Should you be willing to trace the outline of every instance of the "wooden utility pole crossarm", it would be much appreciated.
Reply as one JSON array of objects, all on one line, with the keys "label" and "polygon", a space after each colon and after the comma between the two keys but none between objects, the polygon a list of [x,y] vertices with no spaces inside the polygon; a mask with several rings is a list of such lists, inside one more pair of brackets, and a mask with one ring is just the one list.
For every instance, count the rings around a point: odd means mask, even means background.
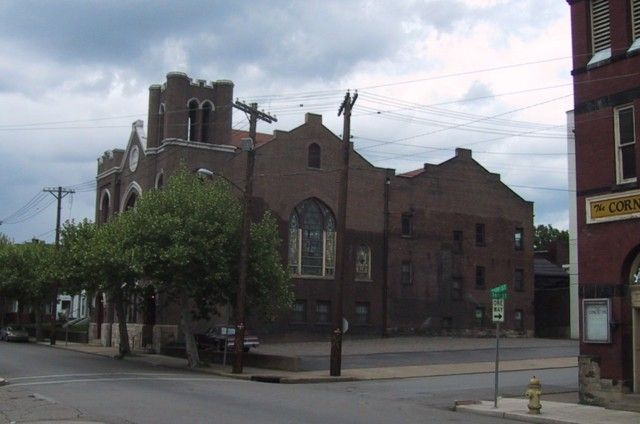
[{"label": "wooden utility pole crossarm", "polygon": [[[43,189],[44,192],[48,192],[56,198],[57,203],[56,231],[55,236],[55,248],[59,248],[61,219],[61,203],[62,199],[69,194],[75,193],[75,190],[64,188],[59,186],[54,188],[51,187]],[[51,309],[50,320],[51,325],[50,332],[50,345],[56,345],[56,321],[57,299],[59,287],[59,281],[54,281],[52,289]]]},{"label": "wooden utility pole crossarm", "polygon": [[242,229],[240,249],[239,274],[238,289],[236,306],[235,359],[233,366],[233,373],[242,373],[243,369],[243,356],[245,325],[245,313],[249,248],[249,240],[251,220],[251,204],[253,193],[253,173],[255,161],[255,150],[258,119],[270,123],[277,121],[277,119],[257,109],[257,103],[247,104],[237,101],[233,106],[244,112],[248,115],[250,126],[249,134],[251,141],[247,140],[243,140],[242,147],[247,153],[247,158],[243,206]]},{"label": "wooden utility pole crossarm", "polygon": [[338,211],[336,245],[337,256],[336,259],[336,297],[337,303],[334,314],[333,325],[333,331],[331,335],[331,348],[330,371],[331,376],[341,376],[341,366],[343,306],[343,293],[346,275],[345,270],[348,258],[348,250],[346,244],[346,227],[348,196],[349,167],[350,145],[350,124],[352,108],[358,96],[357,91],[352,98],[348,91],[338,112],[338,116],[344,114],[343,137],[343,165],[340,178],[340,185],[338,203]]}]

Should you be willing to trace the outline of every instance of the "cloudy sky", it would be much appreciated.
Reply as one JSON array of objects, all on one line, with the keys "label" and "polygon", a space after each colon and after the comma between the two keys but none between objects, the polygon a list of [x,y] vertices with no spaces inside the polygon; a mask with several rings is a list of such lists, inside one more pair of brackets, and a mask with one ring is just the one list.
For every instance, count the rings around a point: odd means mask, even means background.
[{"label": "cloudy sky", "polygon": [[[162,82],[169,71],[183,71],[193,78],[210,80],[227,79],[235,81],[235,95],[245,101],[257,101],[262,108],[278,116],[277,124],[259,123],[258,131],[270,133],[275,129],[290,130],[303,122],[305,112],[323,113],[325,125],[338,135],[343,127],[336,113],[347,89],[360,92],[351,118],[355,146],[372,164],[404,172],[449,159],[457,146],[473,149],[474,158],[527,200],[535,201],[535,223],[568,228],[567,199],[566,111],[572,108],[569,7],[563,0],[427,0],[380,1],[366,0],[242,1],[49,1],[5,0],[0,3],[0,221],[0,230],[18,242],[35,237],[54,240],[55,199],[41,189],[58,185],[74,188],[78,192],[63,199],[62,219],[94,217],[96,158],[106,150],[125,147],[133,120],[146,120],[148,86]],[[234,113],[234,128],[246,129],[248,125],[243,113]]]}]

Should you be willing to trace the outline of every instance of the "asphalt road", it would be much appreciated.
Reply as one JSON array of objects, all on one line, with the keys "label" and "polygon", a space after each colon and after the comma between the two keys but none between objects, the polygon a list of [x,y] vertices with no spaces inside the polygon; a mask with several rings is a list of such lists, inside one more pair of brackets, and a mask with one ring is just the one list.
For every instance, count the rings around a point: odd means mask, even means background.
[{"label": "asphalt road", "polygon": [[[125,360],[121,361],[38,345],[0,343],[0,376],[7,378],[11,384],[0,388],[0,423],[9,422],[16,414],[19,407],[65,411],[77,418],[112,423],[175,423],[180,422],[201,423],[247,423],[413,423],[417,422],[478,423],[493,423],[496,419],[448,411],[454,399],[492,398],[493,374],[484,374],[383,381],[289,385],[261,383],[207,376],[199,373],[170,370]],[[542,371],[538,373],[546,390],[577,391],[577,372],[575,368]],[[522,394],[531,372],[501,373],[501,393],[506,394]],[[12,405],[13,410],[3,409],[5,404]]]}]

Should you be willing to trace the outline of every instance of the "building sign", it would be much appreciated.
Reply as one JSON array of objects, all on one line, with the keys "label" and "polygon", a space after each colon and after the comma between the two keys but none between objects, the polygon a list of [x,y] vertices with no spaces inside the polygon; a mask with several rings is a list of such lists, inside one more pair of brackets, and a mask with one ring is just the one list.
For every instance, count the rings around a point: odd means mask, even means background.
[{"label": "building sign", "polygon": [[640,190],[635,190],[613,195],[591,197],[586,199],[586,205],[587,223],[595,223],[636,218],[640,218]]},{"label": "building sign", "polygon": [[610,325],[610,299],[583,299],[583,341],[586,343],[611,343]]}]

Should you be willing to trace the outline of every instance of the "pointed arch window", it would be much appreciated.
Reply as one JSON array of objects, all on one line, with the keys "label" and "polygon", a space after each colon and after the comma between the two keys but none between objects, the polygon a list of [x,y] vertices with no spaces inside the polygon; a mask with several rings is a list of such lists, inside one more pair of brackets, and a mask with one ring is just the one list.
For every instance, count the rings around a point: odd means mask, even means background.
[{"label": "pointed arch window", "polygon": [[202,106],[202,115],[201,134],[201,138],[200,136],[202,142],[209,142],[210,132],[210,123],[212,114],[213,106],[209,101],[205,101]]},{"label": "pointed arch window", "polygon": [[102,194],[102,197],[100,205],[100,223],[106,223],[109,218],[111,210],[110,204],[111,202],[110,196],[110,192],[105,189]]},{"label": "pointed arch window", "polygon": [[165,106],[164,104],[161,104],[159,109],[158,128],[158,139],[160,143],[164,140],[164,136]]},{"label": "pointed arch window", "polygon": [[192,141],[197,141],[197,128],[198,124],[197,119],[197,113],[199,106],[197,100],[191,100],[188,104],[188,129],[187,140]]},{"label": "pointed arch window", "polygon": [[321,149],[319,145],[315,143],[311,143],[308,148],[308,167],[313,168],[321,168]]},{"label": "pointed arch window", "polygon": [[363,280],[371,280],[371,250],[368,246],[364,245],[359,245],[356,256],[356,279]]},{"label": "pointed arch window", "polygon": [[333,276],[335,271],[336,227],[335,219],[332,213],[325,204],[316,199],[307,199],[296,206],[290,216],[289,223],[289,265],[293,275],[326,276]]}]

